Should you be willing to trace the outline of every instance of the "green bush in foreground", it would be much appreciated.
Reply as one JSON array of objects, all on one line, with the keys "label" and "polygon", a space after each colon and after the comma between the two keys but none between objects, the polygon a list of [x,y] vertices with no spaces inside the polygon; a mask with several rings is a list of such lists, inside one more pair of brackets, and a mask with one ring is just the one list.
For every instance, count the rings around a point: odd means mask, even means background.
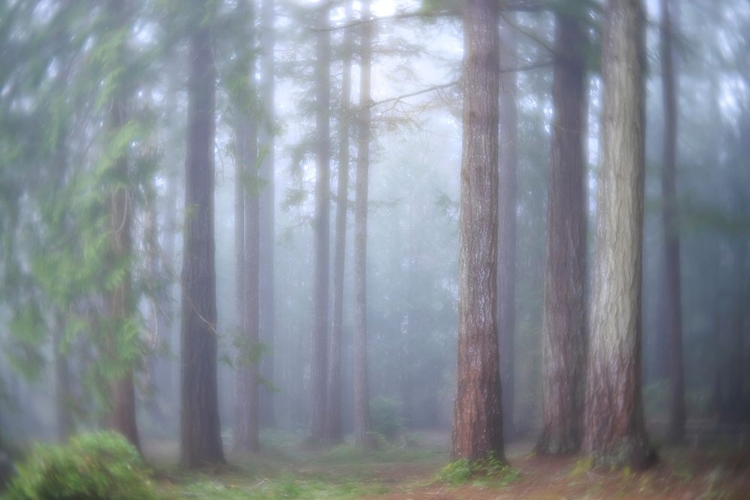
[{"label": "green bush in foreground", "polygon": [[150,500],[158,498],[150,477],[150,472],[137,451],[123,436],[113,431],[93,434],[83,434],[72,438],[67,445],[37,445],[24,463],[18,466],[18,473],[11,483],[3,499],[10,500],[45,500],[50,499],[71,500]]}]

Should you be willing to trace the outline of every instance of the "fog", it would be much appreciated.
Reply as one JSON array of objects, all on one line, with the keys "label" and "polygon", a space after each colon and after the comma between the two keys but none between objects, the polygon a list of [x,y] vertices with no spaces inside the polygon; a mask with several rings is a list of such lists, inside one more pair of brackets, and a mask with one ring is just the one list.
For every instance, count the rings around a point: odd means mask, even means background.
[{"label": "fog", "polygon": [[[368,435],[401,444],[427,430],[449,439],[456,393],[461,225],[462,191],[464,33],[459,2],[360,1],[58,2],[0,1],[0,125],[0,272],[3,278],[0,299],[0,450],[22,457],[35,442],[63,441],[74,433],[112,427],[113,413],[133,411],[142,448],[185,440],[186,413],[212,400],[196,396],[215,383],[218,404],[196,422],[216,409],[224,451],[273,447],[280,435],[320,446],[356,441],[358,415],[368,415]],[[687,442],[746,434],[750,420],[750,74],[750,4],[735,0],[673,2],[673,48],[677,95],[676,188],[672,202],[664,198],[665,117],[659,1],[648,0],[646,10],[645,159],[640,365],[643,412],[651,436],[665,440],[672,421],[674,332],[664,218],[667,210],[678,242],[678,294]],[[544,425],[544,315],[552,139],[556,111],[552,96],[556,15],[546,2],[505,2],[500,14],[501,46],[515,39],[516,53],[501,63],[500,75],[514,75],[515,136],[500,145],[500,156],[516,151],[512,322],[498,316],[506,443],[535,441]],[[601,2],[563,2],[582,21],[585,33],[584,183],[586,277],[581,284],[589,311],[595,250],[602,122]],[[132,411],[119,397],[128,376],[134,377]],[[211,339],[185,352],[192,331]],[[343,168],[349,172],[345,200],[338,197]],[[195,91],[215,88],[215,105]],[[365,246],[357,246],[362,223],[366,225]],[[370,36],[371,64],[366,64],[366,36]],[[363,8],[371,9],[372,21],[361,21]],[[500,206],[507,178],[500,172]],[[199,365],[188,389],[186,372]],[[500,253],[507,234],[500,222]]]}]

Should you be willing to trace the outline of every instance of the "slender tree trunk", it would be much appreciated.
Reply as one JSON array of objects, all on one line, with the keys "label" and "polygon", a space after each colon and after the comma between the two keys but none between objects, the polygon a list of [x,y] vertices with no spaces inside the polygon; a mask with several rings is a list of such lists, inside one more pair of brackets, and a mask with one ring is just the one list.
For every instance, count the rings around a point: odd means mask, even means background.
[{"label": "slender tree trunk", "polygon": [[246,156],[242,153],[246,146],[246,138],[241,127],[237,126],[234,139],[236,147],[235,156],[235,193],[234,222],[235,248],[235,290],[236,338],[237,338],[235,351],[239,353],[234,372],[235,377],[234,422],[233,445],[236,451],[244,452],[249,451],[247,446],[249,438],[248,421],[246,417],[250,413],[247,396],[248,390],[247,370],[243,363],[242,349],[247,335],[247,329],[245,309],[246,307],[247,269],[245,242],[245,189],[247,174]]},{"label": "slender tree trunk", "polygon": [[[110,318],[114,320],[116,331],[123,336],[129,323],[134,320],[134,303],[132,293],[131,261],[132,251],[132,215],[134,210],[129,189],[129,171],[127,150],[118,153],[113,169],[115,178],[119,181],[110,194],[110,242],[113,262],[115,266],[125,264],[126,270],[107,298]],[[112,405],[108,419],[109,425],[127,438],[139,450],[140,446],[136,420],[135,393],[131,363],[127,363],[124,375],[112,383]],[[112,136],[119,134],[127,122],[127,93],[121,81],[114,95],[109,118],[109,128]],[[114,29],[124,30],[125,3],[121,0],[109,0],[108,7]],[[127,39],[122,39],[118,56],[124,58],[125,43]],[[120,355],[114,351],[113,356]]]},{"label": "slender tree trunk", "polygon": [[674,60],[674,52],[672,44],[674,25],[670,13],[670,0],[661,0],[661,29],[662,79],[665,119],[662,182],[662,193],[664,206],[662,215],[665,243],[666,284],[667,288],[666,299],[669,330],[665,332],[669,339],[670,418],[669,427],[669,437],[672,442],[684,439],[686,418],[682,334],[680,260],[680,246],[676,216],[677,204],[676,187],[677,126],[678,116],[678,84]]},{"label": "slender tree trunk", "polygon": [[224,462],[218,409],[215,252],[214,233],[214,153],[216,76],[211,41],[210,21],[202,20],[190,36],[188,96],[188,148],[186,162],[185,226],[182,275],[181,386],[181,414],[180,453],[182,465],[191,468]]},{"label": "slender tree trunk", "polygon": [[[349,160],[349,131],[352,125],[350,100],[351,88],[352,30],[346,30],[344,34],[343,49],[341,95],[341,108],[339,122],[339,149],[335,248],[334,253],[332,323],[329,377],[328,383],[327,438],[335,443],[343,440],[341,396],[342,345],[343,325],[344,283],[346,247],[346,232],[348,208]],[[352,20],[352,1],[346,3],[346,20]]]},{"label": "slender tree trunk", "polygon": [[[246,265],[245,310],[246,343],[244,351],[246,359],[242,360],[241,370],[246,387],[247,409],[246,420],[247,438],[246,442],[237,444],[245,451],[256,451],[260,450],[259,437],[260,411],[260,391],[259,382],[261,354],[259,350],[260,334],[260,291],[259,287],[260,233],[259,200],[257,193],[250,193],[246,199],[245,231],[246,245]],[[248,154],[249,165],[254,165],[256,156],[255,144],[257,139],[254,133],[247,133],[248,141]],[[257,184],[259,179],[255,175],[252,179]]]},{"label": "slender tree trunk", "polygon": [[234,449],[242,453],[259,451],[259,365],[260,361],[258,357],[260,320],[259,299],[259,232],[260,224],[259,201],[260,184],[258,174],[258,131],[253,114],[252,97],[255,93],[254,77],[256,44],[255,39],[253,1],[241,0],[237,5],[236,15],[250,27],[238,43],[236,75],[238,83],[232,101],[232,112],[235,119],[236,166],[235,193],[235,227],[237,271],[236,297],[237,315],[240,326],[236,343],[238,359],[235,374],[235,423]]},{"label": "slender tree trunk", "polygon": [[316,82],[316,129],[318,138],[316,148],[317,167],[314,224],[315,240],[314,313],[311,377],[311,441],[319,441],[325,438],[325,422],[327,403],[327,377],[329,273],[330,180],[330,33],[327,29],[329,22],[329,6],[321,6],[317,22],[320,29],[317,36],[315,76]]},{"label": "slender tree trunk", "polygon": [[649,465],[654,457],[645,429],[641,393],[641,315],[643,206],[644,198],[644,146],[645,124],[643,79],[645,60],[643,35],[644,15],[640,0],[608,0],[604,11],[603,52],[602,64],[604,87],[601,152],[597,189],[596,247],[594,260],[591,320],[586,395],[585,431],[583,449],[601,464],[639,468]]},{"label": "slender tree trunk", "polygon": [[[500,337],[500,372],[501,376],[504,435],[506,441],[515,435],[514,418],[515,325],[516,293],[516,247],[517,243],[516,228],[516,186],[518,119],[516,100],[517,86],[517,72],[503,71],[500,76],[499,178],[498,250],[498,325]],[[507,23],[503,23],[501,29],[501,45],[500,66],[505,70],[517,66],[517,41],[514,27]]]},{"label": "slender tree trunk", "polygon": [[[356,177],[355,219],[354,224],[354,293],[355,297],[354,324],[354,423],[355,445],[364,449],[369,446],[370,421],[369,406],[369,392],[367,358],[367,298],[366,291],[368,197],[371,130],[371,114],[369,105],[371,98],[371,79],[373,24],[366,21],[362,26],[360,46],[360,97],[358,151]],[[362,20],[370,20],[370,0],[364,0],[361,5]]]},{"label": "slender tree trunk", "polygon": [[[275,54],[275,35],[274,18],[275,0],[262,0],[261,12],[260,47],[262,51],[260,58],[260,101],[263,106],[263,123],[259,130],[259,141],[261,161],[260,172],[263,188],[260,194],[260,257],[260,341],[272,347],[275,343],[275,273],[274,268],[275,216],[275,106]],[[261,423],[271,427],[274,423],[274,393],[262,385],[260,395]],[[274,378],[275,357],[273,348],[266,350],[261,361],[261,375],[271,382]]]},{"label": "slender tree trunk", "polygon": [[543,338],[544,375],[543,380],[543,430],[536,447],[537,451],[544,454],[575,453],[580,447],[583,429],[584,393],[584,373],[586,360],[585,309],[586,255],[586,201],[584,185],[585,170],[584,143],[586,108],[584,47],[586,42],[584,32],[577,19],[558,13],[556,17],[555,47],[556,59],[554,70],[553,99],[555,114],[552,129],[552,142],[548,212],[548,229],[544,305]]},{"label": "slender tree trunk", "polygon": [[459,304],[457,394],[454,409],[452,440],[452,458],[479,460],[492,456],[499,460],[504,460],[497,318],[497,271],[498,185],[499,65],[500,45],[498,29],[499,5],[495,0],[467,0],[464,7],[464,37],[465,43],[463,93],[463,148],[461,178],[459,278]]}]

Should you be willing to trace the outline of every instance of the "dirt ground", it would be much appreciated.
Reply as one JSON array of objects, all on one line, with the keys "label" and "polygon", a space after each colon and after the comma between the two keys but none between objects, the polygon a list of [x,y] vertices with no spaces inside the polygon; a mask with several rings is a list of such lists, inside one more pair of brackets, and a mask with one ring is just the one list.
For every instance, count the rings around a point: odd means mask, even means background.
[{"label": "dirt ground", "polygon": [[[418,500],[589,499],[705,499],[750,500],[750,440],[745,440],[745,434],[728,434],[721,439],[708,438],[704,440],[695,438],[680,446],[658,448],[660,460],[657,465],[643,472],[624,470],[592,470],[580,456],[544,457],[533,454],[533,440],[526,440],[509,445],[506,451],[512,470],[512,477],[501,479],[471,479],[460,485],[447,484],[437,480],[438,473],[448,460],[449,435],[444,432],[422,432],[414,435],[409,444],[371,454],[357,455],[350,449],[337,452],[307,450],[291,445],[264,452],[243,462],[252,464],[251,469],[218,474],[211,480],[225,484],[239,484],[234,495],[220,498],[297,498],[305,500],[319,498],[364,498],[368,500]],[[293,489],[271,489],[263,492],[254,486],[262,483],[266,487],[279,479],[297,484]],[[146,447],[146,453],[172,454],[177,450],[161,446]],[[177,494],[177,498],[194,497],[211,497],[194,494]],[[237,473],[246,477],[247,485],[243,487]],[[230,456],[230,463],[240,463],[242,459]],[[252,470],[250,477],[245,470]]]}]

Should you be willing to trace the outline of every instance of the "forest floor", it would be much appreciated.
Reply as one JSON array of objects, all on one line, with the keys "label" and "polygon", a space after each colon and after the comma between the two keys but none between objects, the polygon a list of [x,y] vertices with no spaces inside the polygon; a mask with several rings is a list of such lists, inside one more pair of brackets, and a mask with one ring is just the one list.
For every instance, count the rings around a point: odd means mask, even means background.
[{"label": "forest floor", "polygon": [[156,469],[160,489],[170,498],[201,498],[221,500],[258,499],[330,499],[407,500],[598,499],[750,499],[750,435],[735,433],[704,439],[695,434],[684,446],[659,447],[659,464],[646,471],[614,470],[594,470],[580,457],[542,457],[532,453],[533,442],[529,440],[510,444],[505,451],[512,467],[499,477],[470,479],[458,485],[438,480],[439,471],[448,463],[449,434],[435,431],[413,433],[400,444],[387,445],[370,452],[361,452],[346,444],[324,450],[310,450],[301,445],[301,436],[265,435],[263,452],[244,458],[229,456],[230,465],[218,469],[199,472],[181,471],[174,464],[177,451],[175,443],[147,441],[143,450]]}]

